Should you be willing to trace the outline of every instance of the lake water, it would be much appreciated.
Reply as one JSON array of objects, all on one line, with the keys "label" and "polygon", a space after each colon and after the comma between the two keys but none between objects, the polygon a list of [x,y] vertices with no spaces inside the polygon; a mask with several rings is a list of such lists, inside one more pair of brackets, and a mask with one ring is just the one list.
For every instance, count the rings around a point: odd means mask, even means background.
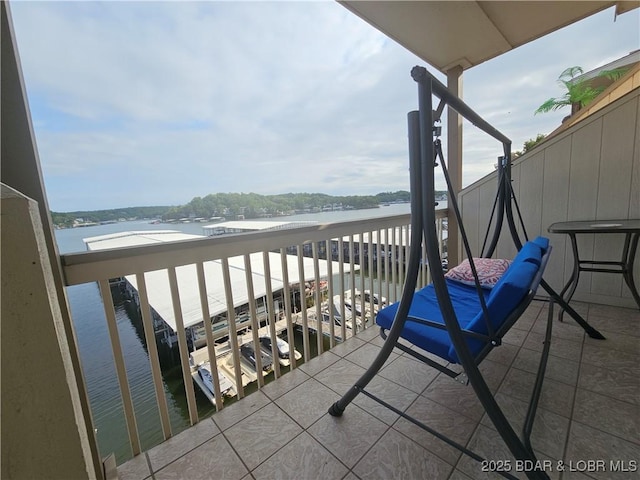
[{"label": "lake water", "polygon": [[[60,253],[68,253],[86,251],[83,238],[134,230],[179,230],[185,233],[204,235],[203,228],[208,223],[166,224],[150,224],[148,220],[121,222],[111,224],[99,225],[87,227],[57,230],[55,232]],[[302,214],[276,218],[272,220],[295,221],[315,221],[322,223],[337,222],[405,214],[411,212],[409,203],[391,205],[373,209],[351,210]],[[447,202],[439,202],[442,204]]]},{"label": "lake water", "polygon": [[[132,456],[130,450],[120,395],[101,296],[96,282],[67,288],[68,297],[86,384],[91,405],[94,425],[97,430],[98,446],[102,456],[114,452],[119,464]],[[163,440],[148,358],[142,331],[138,328],[138,312],[133,304],[115,296],[115,310],[137,421],[142,449],[147,450]],[[83,238],[119,232],[137,230],[162,230],[171,229],[194,234],[203,234],[203,226],[208,224],[151,224],[147,221],[133,221],[71,229],[56,230],[55,234],[60,253],[86,251]],[[180,367],[163,372],[165,393],[168,402],[173,434],[178,433],[189,426],[189,418]],[[409,213],[410,204],[395,204],[375,209],[341,211],[298,215],[282,218],[293,220],[313,220],[321,223],[345,221]],[[216,410],[196,387],[198,410],[200,418],[211,415]]]}]

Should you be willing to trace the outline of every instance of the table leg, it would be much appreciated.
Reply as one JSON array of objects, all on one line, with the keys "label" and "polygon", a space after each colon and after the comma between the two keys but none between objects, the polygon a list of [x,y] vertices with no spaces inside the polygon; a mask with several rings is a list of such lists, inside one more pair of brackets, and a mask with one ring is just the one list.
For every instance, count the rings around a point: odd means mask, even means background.
[{"label": "table leg", "polygon": [[[573,270],[570,278],[561,291],[559,295],[567,305],[569,303],[576,289],[578,284],[580,268],[579,269],[580,262],[579,258],[576,238],[575,234],[571,233],[569,235],[571,243],[573,255]],[[565,309],[561,304],[558,317],[560,321],[563,321],[563,316]],[[565,296],[566,291],[569,293]]]}]

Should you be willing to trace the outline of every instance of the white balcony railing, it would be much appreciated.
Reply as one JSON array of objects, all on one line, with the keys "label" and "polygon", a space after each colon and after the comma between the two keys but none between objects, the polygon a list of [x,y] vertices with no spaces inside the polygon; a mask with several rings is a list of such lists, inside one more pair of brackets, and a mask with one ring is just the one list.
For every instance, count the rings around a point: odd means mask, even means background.
[{"label": "white balcony railing", "polygon": [[[242,359],[241,346],[246,341],[259,346],[258,334],[275,339],[280,328],[291,339],[302,334],[302,357],[290,356],[290,368],[295,369],[301,360],[308,361],[312,355],[311,332],[315,331],[318,355],[324,351],[327,337],[329,348],[373,325],[379,299],[385,296],[389,304],[398,300],[405,274],[405,264],[409,245],[410,215],[399,216],[308,226],[287,230],[261,232],[61,255],[66,286],[98,282],[106,317],[132,455],[141,453],[138,428],[118,330],[109,280],[127,278],[129,285],[135,285],[135,296],[141,315],[162,432],[165,440],[172,436],[170,417],[164,390],[156,334],[162,323],[150,302],[148,283],[154,272],[165,270],[176,329],[168,334],[178,348],[190,423],[198,423],[194,379],[195,363],[226,356],[226,363],[210,361],[215,394],[209,397],[218,410],[223,408],[225,385],[229,379],[233,387],[230,391],[239,399],[245,395],[246,379],[251,377],[246,361]],[[187,266],[196,271],[201,327],[185,329],[179,272]],[[213,279],[207,278],[210,262],[221,264],[227,312],[213,321],[208,290]],[[234,301],[234,289],[239,290],[230,273],[240,261],[245,271],[243,290],[249,299],[244,313],[239,313],[238,300]],[[257,306],[255,279],[251,272],[260,256],[265,285],[259,288],[264,292],[262,305]],[[446,248],[445,221],[448,210],[438,210],[437,227],[442,247]],[[266,374],[260,355],[256,355],[255,380],[259,389],[263,386]],[[299,297],[301,308],[297,313],[292,303],[297,291],[301,296],[305,282],[317,287],[305,292],[305,300]],[[272,368],[276,379],[288,370],[280,366],[275,354]],[[429,283],[428,267],[423,264],[419,280],[419,287]],[[272,266],[283,273],[281,281],[274,283],[271,273]],[[354,312],[351,323],[337,320],[348,319],[350,298]],[[194,353],[197,335],[205,346]],[[333,298],[339,299],[333,308]]]}]

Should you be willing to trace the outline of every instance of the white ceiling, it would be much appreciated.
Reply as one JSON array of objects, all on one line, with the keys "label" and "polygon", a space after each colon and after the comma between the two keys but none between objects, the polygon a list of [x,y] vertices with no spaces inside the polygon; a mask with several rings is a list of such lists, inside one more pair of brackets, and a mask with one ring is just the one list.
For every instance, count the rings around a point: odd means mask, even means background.
[{"label": "white ceiling", "polygon": [[[342,5],[433,66],[443,72],[457,66],[467,69],[586,17],[615,5],[616,15],[640,6],[638,1],[515,1],[382,1],[338,0]],[[615,15],[612,9],[612,22]]]}]

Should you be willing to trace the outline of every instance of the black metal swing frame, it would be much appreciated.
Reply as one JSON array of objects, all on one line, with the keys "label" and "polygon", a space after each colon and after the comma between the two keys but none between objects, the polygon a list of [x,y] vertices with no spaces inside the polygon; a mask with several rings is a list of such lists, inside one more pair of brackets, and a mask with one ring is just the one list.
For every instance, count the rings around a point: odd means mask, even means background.
[{"label": "black metal swing frame", "polygon": [[[497,331],[492,331],[473,260],[438,138],[440,128],[435,126],[446,104],[480,129],[502,143],[504,152],[498,163],[498,188],[482,250],[482,257],[491,257],[495,251],[505,218],[513,241],[518,250],[523,247],[513,213],[515,206],[523,236],[527,241],[527,234],[511,184],[511,141],[482,118],[434,77],[423,67],[413,67],[411,75],[418,84],[419,110],[408,113],[411,204],[411,243],[404,287],[396,315],[388,334],[381,327],[381,335],[386,341],[369,368],[341,399],[329,407],[329,414],[339,417],[360,392],[479,462],[486,459],[367,391],[366,387],[384,365],[394,348],[398,348],[445,374],[471,385],[493,424],[516,460],[538,464],[530,439],[544,378],[551,340],[554,303],[558,303],[592,338],[605,339],[602,335],[592,327],[545,282],[542,276],[549,252],[544,255],[542,265],[527,295]],[[489,332],[484,338],[486,345],[474,358],[465,339],[478,334],[460,328],[447,288],[443,271],[437,268],[431,271],[433,284],[445,325],[408,316],[416,288],[423,240],[426,246],[428,265],[441,265],[436,229],[434,172],[439,160],[449,190],[449,204],[458,219],[462,242],[471,267]],[[538,284],[549,294],[549,308],[542,353],[521,437],[514,430],[497,403],[478,368],[479,364],[494,347],[499,345],[502,338],[533,300]],[[407,318],[430,326],[447,330],[463,370],[462,374],[439,364],[398,342]],[[545,471],[533,468],[525,473],[529,479],[549,479]],[[437,110],[433,110],[433,96],[440,98]],[[496,472],[507,478],[517,478],[507,472]],[[487,246],[494,215],[493,233]]]}]

